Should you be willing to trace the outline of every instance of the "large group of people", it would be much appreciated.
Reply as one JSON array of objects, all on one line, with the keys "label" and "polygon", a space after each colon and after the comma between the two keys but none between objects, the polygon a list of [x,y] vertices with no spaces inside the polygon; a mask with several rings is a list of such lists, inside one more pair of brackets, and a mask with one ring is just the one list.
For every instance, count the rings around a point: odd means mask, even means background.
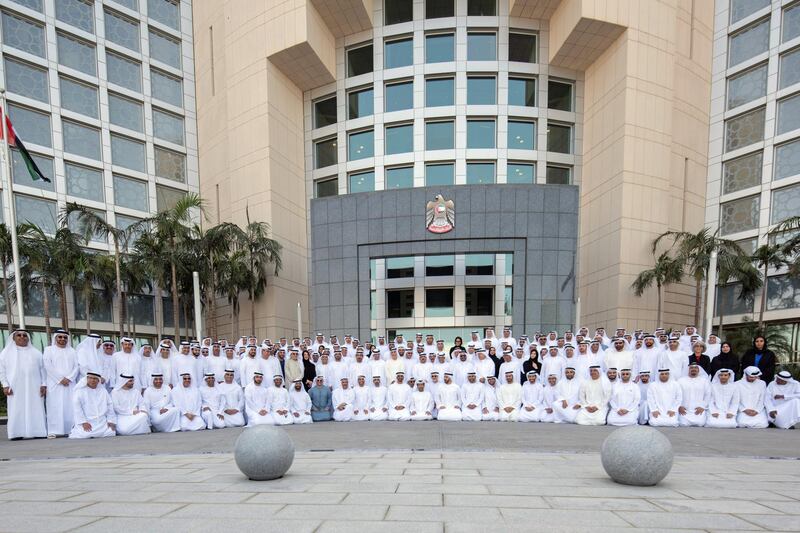
[{"label": "large group of people", "polygon": [[248,426],[302,424],[326,421],[486,421],[568,423],[598,425],[701,426],[719,428],[791,428],[800,421],[800,386],[787,370],[778,371],[776,358],[761,335],[741,358],[714,334],[703,339],[691,325],[681,333],[657,329],[653,334],[619,328],[610,338],[602,327],[590,335],[588,329],[513,337],[509,327],[498,338],[493,330],[473,331],[467,343],[457,337],[451,347],[429,335],[417,334],[414,339],[378,337],[376,344],[345,335],[340,342],[336,335],[259,341],[256,337],[242,337],[234,342],[209,338],[177,345],[170,339],[136,348],[133,339],[123,337],[119,344],[90,334],[73,348],[68,331],[57,330],[42,354],[31,343],[27,330],[13,331],[0,355],[0,379],[8,404],[8,438],[68,437],[87,438]]}]

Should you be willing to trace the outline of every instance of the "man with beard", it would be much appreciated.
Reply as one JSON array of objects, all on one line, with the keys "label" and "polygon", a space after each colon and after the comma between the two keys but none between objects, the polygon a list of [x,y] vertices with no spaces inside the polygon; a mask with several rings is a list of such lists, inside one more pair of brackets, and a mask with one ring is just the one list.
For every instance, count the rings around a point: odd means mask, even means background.
[{"label": "man with beard", "polygon": [[155,373],[151,375],[151,386],[144,390],[142,407],[149,415],[150,422],[154,431],[159,432],[175,432],[180,430],[180,413],[174,405],[172,401],[172,397],[170,388],[164,384],[163,374],[159,373]]},{"label": "man with beard", "polygon": [[417,390],[412,393],[411,406],[411,421],[423,421],[432,420],[433,416],[433,410],[434,402],[430,393],[424,389],[426,384],[424,380],[417,380]]},{"label": "man with beard", "polygon": [[440,385],[437,392],[436,403],[438,412],[437,419],[441,421],[462,421],[461,394],[459,386],[453,382],[453,374],[448,372],[444,376],[444,384]]},{"label": "man with beard", "polygon": [[43,363],[47,378],[46,382],[47,390],[46,401],[47,425],[47,434],[48,438],[67,435],[71,430],[73,425],[73,390],[79,374],[79,368],[76,350],[69,346],[69,333],[62,329],[57,329],[53,336],[51,346],[46,347],[43,354]]},{"label": "man with beard", "polygon": [[131,375],[121,374],[111,395],[116,421],[116,431],[118,435],[131,435],[146,434],[151,432],[148,411],[144,408],[141,394],[135,386],[135,377]]},{"label": "man with beard", "polygon": [[557,423],[575,423],[575,419],[580,411],[581,407],[580,400],[580,386],[583,380],[576,376],[576,369],[568,366],[565,370],[565,378],[559,381],[556,387],[556,402],[554,402],[554,421]]},{"label": "man with beard", "polygon": [[216,385],[216,377],[215,373],[210,371],[205,374],[204,379],[205,383],[200,388],[202,403],[201,415],[206,424],[206,429],[220,429],[226,427],[224,412],[226,405],[226,397]]},{"label": "man with beard", "polygon": [[381,376],[376,375],[372,377],[373,386],[370,390],[369,417],[369,421],[384,421],[388,419],[387,387],[383,385]]},{"label": "man with beard", "polygon": [[765,397],[765,403],[770,421],[778,428],[787,429],[794,427],[800,420],[800,387],[789,372],[784,370],[777,374],[775,380],[767,385]]},{"label": "man with beard", "polygon": [[460,395],[460,399],[462,407],[462,421],[480,421],[482,418],[482,412],[484,397],[484,386],[477,381],[477,373],[473,371],[467,374],[467,380],[461,388]]},{"label": "man with beard", "polygon": [[100,373],[94,370],[89,370],[86,375],[85,384],[78,385],[74,392],[74,425],[70,433],[69,438],[81,439],[110,437],[116,435],[116,419],[111,398],[106,389],[100,385]]},{"label": "man with beard", "polygon": [[411,400],[411,390],[406,383],[404,383],[405,376],[404,372],[398,372],[395,377],[395,382],[390,385],[387,392],[388,416],[388,420],[393,421],[406,421],[410,420],[410,414],[409,407]]},{"label": "man with beard", "polygon": [[739,391],[739,407],[737,419],[737,426],[747,428],[767,428],[768,422],[765,406],[766,385],[764,381],[760,379],[762,372],[757,366],[748,366],[743,372],[744,378],[737,383]]},{"label": "man with beard", "polygon": [[580,387],[579,397],[579,401],[581,408],[574,421],[580,425],[605,425],[608,408],[608,401],[611,393],[610,387],[602,378],[599,365],[592,365],[590,368],[590,379],[583,382]]},{"label": "man with beard", "polygon": [[290,400],[290,410],[292,417],[293,424],[308,424],[313,422],[311,415],[312,402],[310,397],[303,386],[302,379],[300,378],[294,380],[292,388],[289,392]]},{"label": "man with beard", "polygon": [[636,425],[638,421],[641,396],[639,386],[631,380],[632,373],[630,369],[623,369],[620,373],[621,376],[613,386],[609,404],[610,408],[607,418],[607,425],[619,426]]},{"label": "man with beard", "polygon": [[709,380],[705,375],[701,376],[700,373],[701,367],[696,361],[692,361],[689,365],[688,375],[681,378],[677,381],[681,387],[681,405],[679,409],[679,425],[684,427],[691,426],[703,427],[706,423],[708,403],[710,399],[711,391]]},{"label": "man with beard", "polygon": [[334,408],[333,415],[333,420],[340,422],[348,422],[353,419],[355,398],[354,390],[349,387],[349,379],[346,377],[341,377],[341,386],[333,391],[332,404]]},{"label": "man with beard", "polygon": [[527,372],[527,379],[522,388],[522,406],[519,413],[518,422],[538,422],[541,418],[544,391],[541,385],[537,382],[538,374],[534,371]]},{"label": "man with beard", "polygon": [[670,369],[666,367],[659,369],[659,380],[651,384],[648,389],[648,406],[650,414],[648,422],[650,426],[665,427],[677,427],[679,424],[678,411],[682,401],[682,392],[677,380],[672,380],[670,376]]},{"label": "man with beard", "polygon": [[47,390],[47,378],[43,360],[43,355],[30,344],[30,337],[26,330],[18,329],[12,333],[0,355],[0,382],[7,400],[8,423],[7,434],[9,439],[47,437],[47,430],[44,400]]},{"label": "man with beard", "polygon": [[356,378],[356,386],[352,388],[354,393],[353,416],[353,421],[365,421],[369,420],[370,389],[366,385],[366,376],[363,374],[359,374]]},{"label": "man with beard", "polygon": [[712,379],[711,386],[711,393],[709,402],[708,415],[706,422],[706,427],[719,428],[737,428],[736,416],[738,411],[739,401],[739,391],[737,386],[734,381],[734,370],[724,368],[717,371]]}]

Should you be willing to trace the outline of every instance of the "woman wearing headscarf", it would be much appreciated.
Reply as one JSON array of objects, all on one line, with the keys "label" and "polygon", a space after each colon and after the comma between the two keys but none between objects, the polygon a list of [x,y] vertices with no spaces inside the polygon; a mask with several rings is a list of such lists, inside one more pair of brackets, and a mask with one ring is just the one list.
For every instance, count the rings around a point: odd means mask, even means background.
[{"label": "woman wearing headscarf", "polygon": [[721,343],[720,348],[720,353],[711,361],[709,375],[713,377],[720,369],[730,369],[733,373],[730,381],[732,382],[737,378],[739,366],[740,365],[738,356],[733,353],[731,344],[726,341]]},{"label": "woman wearing headscarf", "polygon": [[763,335],[759,335],[754,338],[753,345],[742,357],[741,364],[742,368],[746,368],[749,366],[754,366],[761,370],[761,379],[767,384],[773,381],[776,369],[777,360],[774,352],[768,349],[766,339]]},{"label": "woman wearing headscarf", "polygon": [[739,389],[735,381],[735,374],[733,370],[729,368],[721,368],[714,373],[711,385],[711,394],[708,405],[708,414],[705,425],[706,427],[719,428],[737,428],[736,416],[738,411],[739,401]]}]

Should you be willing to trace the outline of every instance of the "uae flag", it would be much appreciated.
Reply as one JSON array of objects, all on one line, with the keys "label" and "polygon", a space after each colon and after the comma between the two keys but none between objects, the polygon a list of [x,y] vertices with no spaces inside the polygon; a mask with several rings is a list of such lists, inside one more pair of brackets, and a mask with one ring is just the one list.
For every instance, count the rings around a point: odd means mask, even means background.
[{"label": "uae flag", "polygon": [[[5,130],[8,131],[8,146],[18,149],[32,180],[42,180],[48,183],[52,181],[44,175],[38,167],[28,151],[15,131],[9,117],[5,115],[6,126]],[[3,140],[4,129],[0,127],[0,140]]]}]

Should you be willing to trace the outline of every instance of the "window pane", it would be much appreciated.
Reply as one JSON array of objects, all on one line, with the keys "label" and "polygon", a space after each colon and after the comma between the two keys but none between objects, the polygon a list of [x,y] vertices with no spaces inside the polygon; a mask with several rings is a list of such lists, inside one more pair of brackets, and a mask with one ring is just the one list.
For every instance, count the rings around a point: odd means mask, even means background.
[{"label": "window pane", "polygon": [[518,106],[535,107],[536,89],[536,83],[534,79],[524,78],[509,78],[509,85],[508,104]]},{"label": "window pane", "polygon": [[718,316],[721,310],[727,315],[739,315],[752,313],[753,309],[754,299],[752,295],[742,297],[741,288],[741,283],[731,283],[725,286],[718,286],[717,288],[715,312]]},{"label": "window pane", "polygon": [[468,316],[488,316],[493,314],[494,289],[487,287],[465,287],[465,314]]},{"label": "window pane", "polygon": [[426,141],[426,150],[431,150],[454,149],[454,121],[441,121],[439,122],[430,122],[426,123],[426,131],[425,135]]},{"label": "window pane", "polygon": [[41,179],[33,180],[24,160],[21,154],[18,150],[12,148],[10,149],[12,164],[12,178],[14,183],[51,191],[55,191],[54,164],[52,158],[46,157],[31,153],[31,157],[41,172],[52,181],[49,183]]},{"label": "window pane", "polygon": [[[112,300],[103,290],[93,289],[90,298],[90,317],[93,322],[113,322],[112,305]],[[75,320],[86,320],[86,305],[83,291],[74,291],[75,303]]]},{"label": "window pane", "polygon": [[177,3],[170,0],[148,0],[148,16],[153,19],[166,25],[176,30],[180,29],[180,9]]},{"label": "window pane", "polygon": [[800,186],[796,185],[790,187],[774,190],[772,192],[771,224],[775,224],[780,222],[787,218],[800,215]]},{"label": "window pane", "polygon": [[481,184],[490,184],[495,182],[495,167],[494,163],[467,163],[466,173],[466,182],[468,185]]},{"label": "window pane", "polygon": [[385,104],[386,112],[409,109],[413,109],[413,82],[405,82],[407,83],[387,84],[385,88]]},{"label": "window pane", "polygon": [[775,157],[775,170],[774,179],[776,180],[800,174],[800,141],[794,141],[789,143],[783,144],[776,148]]},{"label": "window pane", "polygon": [[373,95],[373,90],[371,88],[367,89],[348,93],[348,115],[349,119],[353,119],[371,115],[373,114],[373,104],[374,100]]},{"label": "window pane", "polygon": [[170,37],[160,33],[150,30],[149,33],[149,41],[150,57],[154,59],[176,68],[181,68],[181,44]]},{"label": "window pane", "polygon": [[337,101],[335,95],[334,97],[314,102],[314,127],[318,128],[334,124],[337,122]]},{"label": "window pane", "polygon": [[[84,235],[87,233],[86,228],[86,223],[78,219],[77,213],[72,213],[67,219],[67,225],[71,231],[80,235]],[[89,240],[94,242],[107,243],[107,239],[99,232],[94,232],[89,235]],[[106,215],[105,211],[93,209],[91,211],[105,221]]]},{"label": "window pane", "polygon": [[47,71],[22,62],[16,61],[6,57],[5,60],[5,66],[6,86],[9,91],[35,99],[45,103],[49,103],[49,87]]},{"label": "window pane", "polygon": [[56,18],[61,21],[74,26],[90,33],[94,33],[94,12],[93,3],[82,0],[59,0],[55,2],[56,12]]},{"label": "window pane", "polygon": [[778,111],[777,134],[782,134],[800,128],[800,96],[795,96],[778,101]]},{"label": "window pane", "polygon": [[61,104],[63,108],[95,118],[98,118],[98,92],[96,87],[85,85],[64,77],[60,77],[60,90]]},{"label": "window pane", "polygon": [[495,120],[467,120],[467,148],[495,148]]},{"label": "window pane", "polygon": [[730,20],[731,24],[743,19],[749,15],[769,5],[771,0],[731,0],[730,5]]},{"label": "window pane", "polygon": [[407,318],[413,316],[414,308],[414,289],[409,290],[396,290],[386,291],[386,302],[387,318]]},{"label": "window pane", "polygon": [[571,184],[571,167],[546,166],[546,183],[551,184]]},{"label": "window pane", "polygon": [[454,185],[454,165],[450,163],[448,164],[430,164],[426,165],[425,182],[426,186],[435,186]]},{"label": "window pane", "polygon": [[553,81],[548,81],[548,108],[551,109],[566,111],[573,111],[572,94],[572,84],[564,83]]},{"label": "window pane", "polygon": [[535,146],[535,122],[508,121],[508,149],[518,149],[533,150]]},{"label": "window pane", "polygon": [[386,184],[385,189],[388,190],[392,189],[409,188],[413,187],[413,167],[404,167],[400,168],[394,168],[386,169],[385,173],[386,175]]},{"label": "window pane", "polygon": [[153,131],[155,137],[180,145],[184,145],[184,121],[182,117],[161,111],[153,108]]},{"label": "window pane", "polygon": [[143,107],[141,103],[109,93],[109,119],[112,124],[136,131],[143,132]]},{"label": "window pane", "polygon": [[453,305],[453,288],[445,289],[426,289],[426,304],[425,315],[431,317],[436,317],[453,316],[454,312]]},{"label": "window pane", "polygon": [[183,183],[186,181],[186,159],[185,155],[165,149],[156,146],[154,151],[155,157],[155,172],[156,176]]},{"label": "window pane", "polygon": [[468,0],[468,8],[467,12],[468,16],[496,16],[496,0]]},{"label": "window pane", "polygon": [[755,153],[723,163],[723,194],[727,194],[761,184],[762,172],[762,152]]},{"label": "window pane", "polygon": [[48,147],[52,147],[50,115],[45,114],[11,104],[8,104],[9,112],[9,117],[13,125],[16,132],[25,143],[33,143]]},{"label": "window pane", "polygon": [[447,62],[454,61],[454,34],[434,34],[426,36],[425,45],[426,63]]},{"label": "window pane", "polygon": [[568,154],[571,153],[571,127],[566,125],[551,124],[548,124],[548,151]]},{"label": "window pane", "polygon": [[348,134],[348,145],[349,155],[348,160],[356,160],[373,157],[374,153],[374,137],[373,130],[371,130]]},{"label": "window pane", "polygon": [[45,232],[50,234],[54,234],[57,228],[56,219],[56,202],[52,201],[15,194],[15,203],[17,219],[18,223],[28,222],[39,227]]},{"label": "window pane", "polygon": [[145,144],[131,139],[111,134],[112,164],[135,170],[142,172],[146,172],[145,159]]},{"label": "window pane", "polygon": [[756,68],[730,78],[728,82],[727,109],[731,109],[764,96],[766,95],[767,81],[767,63]]},{"label": "window pane", "polygon": [[413,151],[413,124],[407,124],[398,126],[386,127],[386,148],[385,153],[388,155],[393,154],[404,153]]},{"label": "window pane", "polygon": [[435,78],[426,80],[426,107],[445,106],[454,105],[454,78]]},{"label": "window pane", "polygon": [[46,57],[45,52],[45,43],[44,28],[40,25],[18,16],[12,15],[7,12],[2,12],[3,43],[10,46],[37,56]]},{"label": "window pane", "polygon": [[334,178],[330,179],[320,180],[315,182],[315,197],[320,198],[338,195],[338,178]]},{"label": "window pane", "polygon": [[[24,313],[28,316],[44,317],[44,299],[43,295],[42,284],[38,282],[33,282],[24,292]],[[48,298],[49,316],[51,319],[56,318],[60,318],[61,312],[57,293],[55,287],[47,288]],[[32,336],[34,344],[38,332],[34,332]],[[53,234],[56,230],[48,231]]]},{"label": "window pane", "polygon": [[515,33],[509,33],[509,61],[532,63],[536,63],[536,36],[531,34]]},{"label": "window pane", "polygon": [[467,59],[470,61],[493,61],[497,59],[496,49],[497,51],[496,37],[496,33],[477,33],[471,32],[467,34]]},{"label": "window pane", "polygon": [[494,105],[496,102],[495,81],[495,77],[468,77],[467,82],[467,105]]},{"label": "window pane", "polygon": [[725,235],[756,228],[758,227],[759,196],[753,196],[721,204],[720,209],[720,234]]},{"label": "window pane", "polygon": [[725,123],[726,151],[730,151],[763,140],[764,134],[765,108],[758,109],[730,119]]},{"label": "window pane", "polygon": [[374,171],[367,172],[349,175],[349,192],[352,193],[375,191]]},{"label": "window pane", "polygon": [[800,48],[793,51],[782,55],[780,59],[780,77],[779,88],[784,88],[794,84],[800,82]]},{"label": "window pane", "polygon": [[171,208],[187,194],[183,191],[174,189],[167,187],[156,185],[156,189],[157,211],[160,212]]},{"label": "window pane", "polygon": [[146,182],[115,175],[113,176],[114,190],[114,201],[116,205],[123,207],[145,211],[149,211],[148,202],[148,187]]},{"label": "window pane", "polygon": [[783,11],[782,32],[782,42],[786,42],[800,36],[800,4],[795,4],[795,5]]},{"label": "window pane", "polygon": [[768,278],[767,291],[767,310],[790,309],[800,307],[800,280],[784,275],[781,276],[773,276]]},{"label": "window pane", "polygon": [[385,69],[407,66],[413,64],[413,38],[407,38],[407,39],[388,41],[385,44],[384,58],[385,62]]},{"label": "window pane", "polygon": [[425,17],[428,19],[448,17],[454,16],[454,0],[425,0]]},{"label": "window pane", "polygon": [[29,8],[36,11],[42,12],[43,10],[42,4],[42,0],[14,0],[14,2],[18,4]]},{"label": "window pane", "polygon": [[338,145],[336,137],[320,141],[315,143],[315,168],[321,168],[336,164],[338,161]]},{"label": "window pane", "polygon": [[67,193],[69,195],[91,200],[103,202],[104,198],[103,175],[101,171],[81,166],[66,163],[65,166]]},{"label": "window pane", "polygon": [[64,144],[64,150],[69,153],[97,160],[102,160],[101,151],[100,132],[96,129],[88,127],[75,123],[62,120]]},{"label": "window pane", "polygon": [[733,35],[729,39],[728,61],[729,66],[733,66],[762,53],[767,51],[769,46],[769,19],[765,19],[757,24],[749,27]]},{"label": "window pane", "polygon": [[504,312],[505,316],[513,316],[513,287],[504,287]]},{"label": "window pane", "polygon": [[405,278],[414,277],[414,271],[415,257],[395,257],[386,259],[386,277],[390,279]]},{"label": "window pane", "polygon": [[105,25],[105,35],[107,40],[138,52],[140,49],[140,32],[138,23],[112,11],[105,11],[104,15]]},{"label": "window pane", "polygon": [[455,257],[452,255],[439,255],[435,256],[425,256],[425,276],[450,276],[454,274]]},{"label": "window pane", "polygon": [[71,37],[64,34],[58,34],[57,38],[58,48],[58,56],[59,64],[75,69],[89,75],[96,76],[96,64],[95,47],[90,44]]},{"label": "window pane", "polygon": [[155,98],[179,107],[183,106],[182,82],[180,79],[162,73],[151,68],[151,90],[153,98]]},{"label": "window pane", "polygon": [[138,11],[138,4],[137,0],[114,0],[116,3],[126,7],[134,11]]},{"label": "window pane", "polygon": [[125,58],[107,51],[106,53],[108,81],[134,91],[142,92],[141,78],[142,79],[140,63]]},{"label": "window pane", "polygon": [[465,254],[465,275],[494,275],[494,264],[495,258],[493,254]]},{"label": "window pane", "polygon": [[347,55],[348,77],[356,76],[374,71],[373,70],[373,52],[371,43],[369,45],[347,50]]},{"label": "window pane", "polygon": [[386,0],[384,3],[384,7],[385,25],[390,25],[410,21],[413,19],[413,4],[412,0]]},{"label": "window pane", "polygon": [[534,182],[535,172],[535,166],[531,164],[508,163],[507,168],[507,183],[520,184],[529,184]]}]

